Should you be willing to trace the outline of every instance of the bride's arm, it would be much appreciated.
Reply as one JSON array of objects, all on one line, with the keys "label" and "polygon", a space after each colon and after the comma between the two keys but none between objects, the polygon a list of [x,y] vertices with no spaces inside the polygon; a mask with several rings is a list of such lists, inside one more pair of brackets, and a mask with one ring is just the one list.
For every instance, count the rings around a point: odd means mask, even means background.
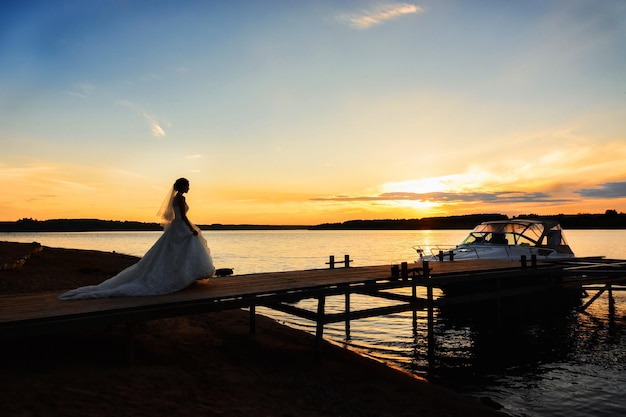
[{"label": "bride's arm", "polygon": [[189,228],[194,235],[197,235],[198,233],[189,220],[186,214],[186,207],[185,198],[183,195],[179,194],[177,197],[177,203],[180,209],[180,211],[182,218],[185,223]]}]

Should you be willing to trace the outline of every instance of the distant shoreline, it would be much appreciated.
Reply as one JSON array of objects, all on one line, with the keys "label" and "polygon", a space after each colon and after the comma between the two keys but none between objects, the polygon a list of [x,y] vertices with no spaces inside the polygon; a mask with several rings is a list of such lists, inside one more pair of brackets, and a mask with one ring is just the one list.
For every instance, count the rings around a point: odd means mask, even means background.
[{"label": "distant shoreline", "polygon": [[[316,225],[266,225],[244,224],[221,224],[197,225],[203,230],[213,231],[276,230],[448,230],[471,229],[476,225],[484,221],[507,220],[508,216],[501,214],[474,214],[468,215],[424,218],[420,219],[391,219],[369,220],[353,220],[337,223],[327,223]],[[89,219],[57,219],[47,220],[21,219],[14,222],[0,222],[0,232],[87,232],[110,231],[161,231],[162,227],[157,223],[148,223],[133,221],[124,221]],[[558,221],[564,229],[626,229],[626,213],[618,213],[614,210],[608,210],[602,214],[583,214],[567,215],[563,214],[543,216],[533,214],[529,215],[522,215],[512,218],[543,219],[548,219]]]}]

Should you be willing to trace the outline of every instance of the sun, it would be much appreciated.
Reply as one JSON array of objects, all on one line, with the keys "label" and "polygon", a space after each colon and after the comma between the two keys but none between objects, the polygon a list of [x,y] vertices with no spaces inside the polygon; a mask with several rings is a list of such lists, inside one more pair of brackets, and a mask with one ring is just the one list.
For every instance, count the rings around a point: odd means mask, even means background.
[{"label": "sun", "polygon": [[421,179],[387,183],[382,186],[382,191],[386,193],[409,193],[422,194],[438,192],[444,192],[448,191],[452,188],[450,184],[455,179],[454,176],[446,176],[444,177],[437,177],[423,178]]}]

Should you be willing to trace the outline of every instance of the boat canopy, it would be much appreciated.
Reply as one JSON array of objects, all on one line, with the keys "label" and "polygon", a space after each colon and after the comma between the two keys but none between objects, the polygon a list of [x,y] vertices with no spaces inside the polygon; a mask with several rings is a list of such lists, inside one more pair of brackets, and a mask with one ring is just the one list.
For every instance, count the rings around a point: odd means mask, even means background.
[{"label": "boat canopy", "polygon": [[560,248],[568,247],[559,222],[538,220],[510,220],[508,221],[497,221],[485,222],[477,225],[461,244],[471,244],[486,243],[516,245],[525,245],[541,247]]}]

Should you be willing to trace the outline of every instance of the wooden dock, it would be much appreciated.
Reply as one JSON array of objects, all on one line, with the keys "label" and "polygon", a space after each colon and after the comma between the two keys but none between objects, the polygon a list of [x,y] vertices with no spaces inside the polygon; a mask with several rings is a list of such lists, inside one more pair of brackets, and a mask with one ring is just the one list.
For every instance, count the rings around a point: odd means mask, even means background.
[{"label": "wooden dock", "polygon": [[[157,319],[231,309],[250,308],[250,330],[255,331],[255,307],[264,306],[315,321],[318,348],[322,340],[324,324],[344,321],[348,332],[350,320],[405,311],[427,310],[431,327],[433,310],[441,303],[449,302],[457,297],[433,297],[433,290],[452,281],[470,281],[494,279],[497,284],[493,289],[476,295],[464,295],[456,302],[471,302],[542,290],[534,286],[520,290],[502,288],[498,282],[511,277],[522,278],[545,276],[546,285],[563,284],[582,286],[591,282],[586,276],[592,275],[590,264],[565,264],[541,263],[528,267],[512,261],[462,261],[403,264],[396,277],[390,266],[349,267],[241,275],[201,281],[180,292],[161,296],[113,298],[64,301],[58,300],[59,292],[0,296],[0,339],[63,331],[80,328],[126,324],[131,330],[136,323]],[[351,294],[361,294],[395,301],[392,306],[358,310],[350,301]],[[331,296],[345,296],[345,310],[340,313],[325,312],[325,299]],[[612,283],[624,283],[626,276],[624,261],[611,263]],[[317,298],[317,309],[313,311],[302,309],[294,305],[298,300]],[[606,281],[606,267],[596,269],[605,277],[592,280],[596,285]],[[426,287],[427,297],[417,297],[417,287]],[[407,295],[407,288],[411,289],[411,295]]]}]

